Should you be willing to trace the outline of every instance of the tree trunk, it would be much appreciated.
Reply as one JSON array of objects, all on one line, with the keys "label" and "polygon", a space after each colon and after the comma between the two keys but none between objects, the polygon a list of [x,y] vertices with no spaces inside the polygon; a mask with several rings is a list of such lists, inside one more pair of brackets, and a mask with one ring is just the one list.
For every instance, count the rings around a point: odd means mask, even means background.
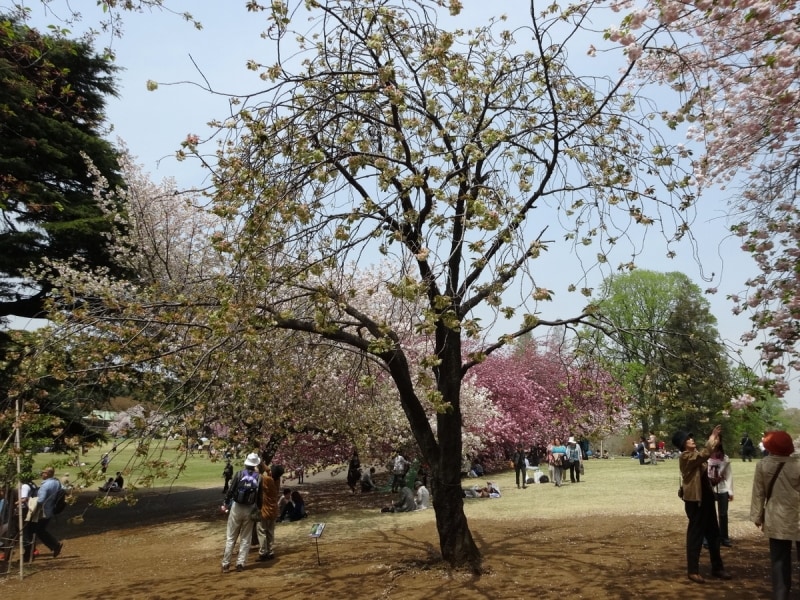
[{"label": "tree trunk", "polygon": [[475,543],[468,525],[464,509],[459,467],[455,475],[444,476],[436,467],[432,467],[432,495],[442,558],[452,566],[458,568],[468,567],[475,573],[481,572],[481,554]]},{"label": "tree trunk", "polygon": [[460,475],[462,458],[460,395],[461,378],[460,347],[456,347],[444,361],[437,373],[442,399],[450,404],[451,408],[437,416],[437,436],[434,436],[428,417],[415,393],[408,366],[402,353],[397,353],[387,364],[399,391],[401,403],[423,457],[431,467],[431,489],[442,558],[455,568],[470,568],[474,573],[481,570],[481,555],[470,532],[464,510]]},{"label": "tree trunk", "polygon": [[437,426],[439,453],[434,470],[433,501],[443,559],[455,567],[468,567],[477,573],[481,571],[481,554],[474,541],[466,519],[461,482],[461,467],[463,459],[462,430],[462,418],[460,404],[460,396],[462,379],[460,339],[454,340],[452,332],[439,332],[441,336],[439,348],[440,364],[437,374],[438,388],[445,402],[449,403],[449,409],[437,415]]}]

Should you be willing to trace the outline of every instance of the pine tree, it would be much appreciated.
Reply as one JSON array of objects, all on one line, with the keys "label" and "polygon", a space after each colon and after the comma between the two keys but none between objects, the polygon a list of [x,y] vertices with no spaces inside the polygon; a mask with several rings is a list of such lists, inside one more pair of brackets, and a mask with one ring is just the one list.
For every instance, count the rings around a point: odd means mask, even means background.
[{"label": "pine tree", "polygon": [[0,16],[0,207],[3,216],[0,233],[0,316],[32,317],[42,316],[44,303],[50,288],[43,276],[36,282],[25,276],[31,265],[39,266],[48,258],[82,261],[91,266],[110,264],[101,233],[109,230],[109,224],[93,198],[93,182],[86,164],[86,156],[113,187],[121,184],[116,151],[103,136],[105,96],[116,95],[113,75],[117,69],[108,58],[96,55],[89,43],[45,35],[10,18]]}]

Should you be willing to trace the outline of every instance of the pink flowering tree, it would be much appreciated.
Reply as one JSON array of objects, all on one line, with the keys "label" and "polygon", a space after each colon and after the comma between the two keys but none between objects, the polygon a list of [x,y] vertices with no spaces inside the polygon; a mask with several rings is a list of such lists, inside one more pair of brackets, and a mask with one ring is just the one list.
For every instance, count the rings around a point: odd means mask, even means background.
[{"label": "pink flowering tree", "polygon": [[796,202],[800,169],[800,147],[798,143],[800,39],[797,17],[799,8],[797,0],[747,0],[743,2],[700,0],[669,0],[662,2],[611,2],[611,6],[625,15],[618,25],[605,33],[610,40],[621,43],[643,79],[670,87],[679,99],[674,110],[664,110],[662,115],[670,127],[685,130],[688,138],[702,148],[694,164],[694,177],[699,190],[715,185],[722,187],[736,186],[735,200],[731,203],[732,231],[742,238],[742,249],[753,257],[759,274],[746,281],[747,292],[732,297],[735,313],[749,312],[753,330],[742,339],[752,342],[761,331],[765,339],[759,343],[762,360],[777,380],[773,390],[780,394],[787,389],[783,378],[788,369],[798,370],[800,331],[800,280],[796,267],[800,253],[800,221]]},{"label": "pink flowering tree", "polygon": [[583,362],[573,354],[531,342],[517,348],[510,348],[492,355],[475,369],[477,383],[488,389],[498,414],[485,428],[495,434],[486,449],[492,456],[506,456],[518,442],[527,447],[546,445],[554,436],[565,437],[570,435],[592,437],[600,434],[604,435],[628,426],[630,417],[627,408],[629,400],[624,389],[615,383],[609,374],[592,363]]}]

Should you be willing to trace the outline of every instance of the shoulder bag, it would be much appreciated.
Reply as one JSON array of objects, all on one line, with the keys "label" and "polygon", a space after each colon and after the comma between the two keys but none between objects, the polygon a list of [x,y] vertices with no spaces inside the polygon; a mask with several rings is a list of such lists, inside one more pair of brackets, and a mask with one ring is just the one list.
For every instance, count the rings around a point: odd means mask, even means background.
[{"label": "shoulder bag", "polygon": [[767,489],[765,498],[764,503],[760,510],[759,519],[760,524],[763,525],[765,517],[765,507],[771,496],[774,485],[783,467],[786,463],[784,462],[780,462],[775,473],[771,479]]}]

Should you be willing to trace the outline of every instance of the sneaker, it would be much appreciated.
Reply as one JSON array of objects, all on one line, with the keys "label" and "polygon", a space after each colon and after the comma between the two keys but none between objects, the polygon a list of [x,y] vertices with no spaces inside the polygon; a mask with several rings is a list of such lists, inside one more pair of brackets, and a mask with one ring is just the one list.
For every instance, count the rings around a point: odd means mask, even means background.
[{"label": "sneaker", "polygon": [[236,571],[238,572],[242,572],[244,569],[244,565],[240,564],[237,564],[236,567]]},{"label": "sneaker", "polygon": [[61,553],[63,548],[63,543],[59,543],[57,547],[53,552],[53,558],[57,558]]},{"label": "sneaker", "polygon": [[725,547],[732,547],[732,543],[731,540],[727,539],[721,541],[721,545]]},{"label": "sneaker", "polygon": [[274,553],[270,552],[271,553],[263,554],[259,554],[258,559],[260,561],[268,561],[274,559],[275,557]]},{"label": "sneaker", "polygon": [[228,573],[230,570],[230,565],[222,565],[222,573]]}]

